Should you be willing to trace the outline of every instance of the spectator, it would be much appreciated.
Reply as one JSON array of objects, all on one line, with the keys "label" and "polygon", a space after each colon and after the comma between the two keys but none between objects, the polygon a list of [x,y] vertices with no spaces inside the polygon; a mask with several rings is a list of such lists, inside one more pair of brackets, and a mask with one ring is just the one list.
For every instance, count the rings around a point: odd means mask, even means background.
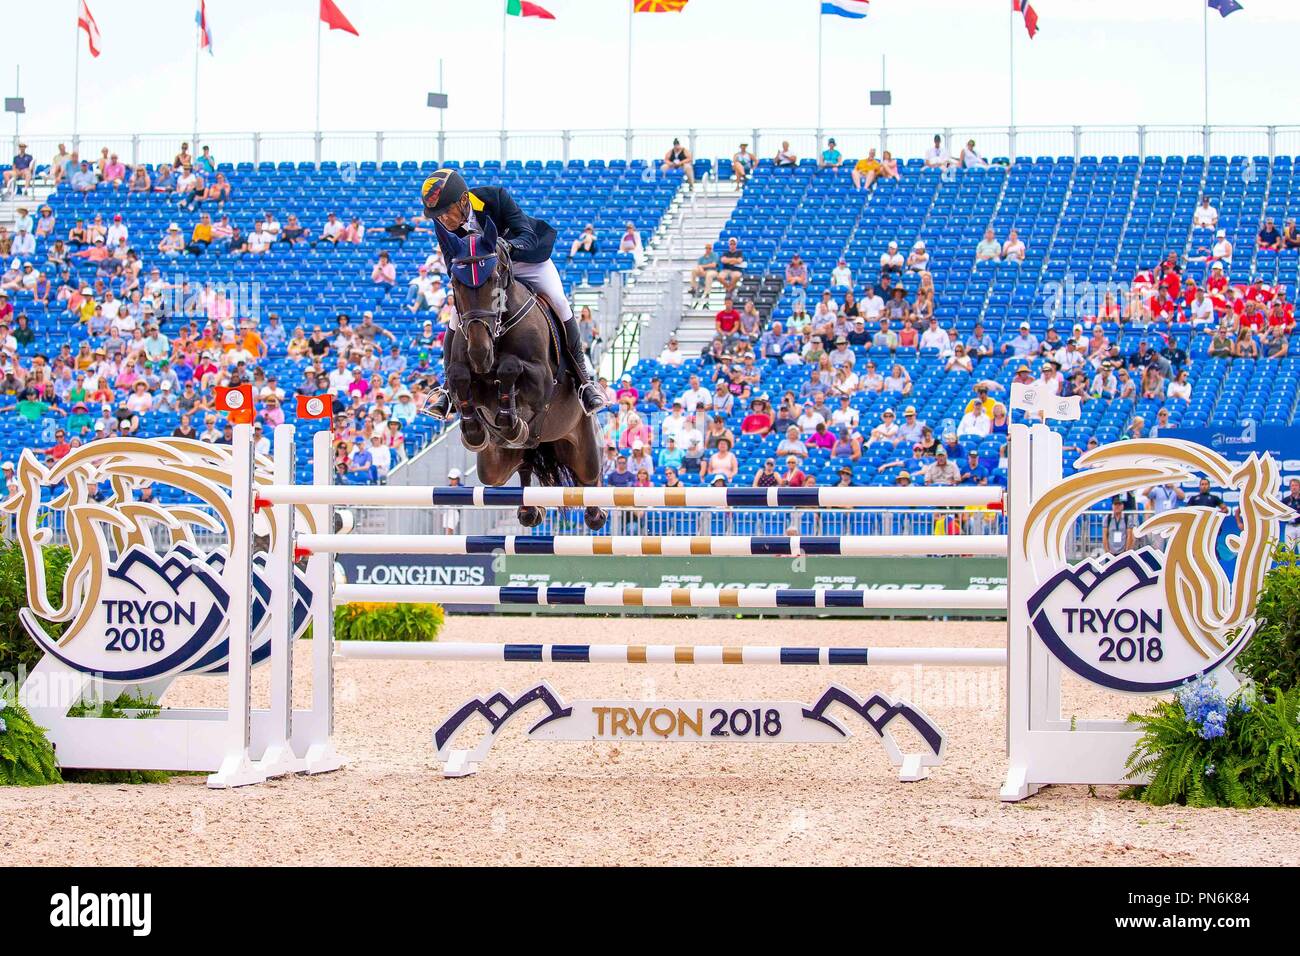
[{"label": "spectator", "polygon": [[719,443],[717,448],[707,460],[701,472],[701,477],[722,477],[729,483],[734,480],[739,468],[738,461],[731,449],[731,444],[727,439],[723,439]]},{"label": "spectator", "polygon": [[1010,339],[1001,346],[1000,353],[1006,355],[1010,349],[1010,356],[1005,360],[1005,364],[1015,361],[1026,361],[1036,356],[1040,350],[1039,340],[1030,332],[1030,324],[1026,321],[1021,321],[1018,334]]},{"label": "spectator", "polygon": [[785,275],[785,282],[791,293],[792,303],[801,307],[805,307],[808,281],[808,270],[799,253],[796,252],[787,267]]},{"label": "spectator", "polygon": [[675,335],[670,337],[665,348],[661,353],[658,360],[661,365],[676,367],[681,366],[685,360],[685,355],[679,348],[679,344]]},{"label": "spectator", "polygon": [[935,450],[935,460],[924,468],[922,474],[925,484],[930,485],[948,486],[960,484],[962,478],[961,471],[954,463],[949,460],[947,449],[941,445]]},{"label": "spectator", "polygon": [[97,186],[98,181],[88,162],[82,161],[77,169],[69,179],[69,184],[74,192],[87,193],[94,192]]},{"label": "spectator", "polygon": [[838,261],[837,266],[831,271],[831,284],[834,289],[839,290],[843,290],[851,294],[853,286],[852,273],[845,258],[841,257]]},{"label": "spectator", "polygon": [[920,349],[936,349],[941,359],[952,353],[953,349],[949,335],[940,325],[937,318],[931,317],[928,323],[928,327],[920,339],[919,344]]},{"label": "spectator", "polygon": [[897,444],[899,437],[899,427],[895,420],[895,414],[892,409],[886,408],[881,413],[880,422],[871,430],[868,444],[873,445],[882,443]]},{"label": "spectator", "polygon": [[906,271],[917,273],[927,271],[931,260],[924,241],[919,239],[914,244],[906,260]]},{"label": "spectator", "polygon": [[838,150],[835,138],[829,138],[826,150],[822,151],[818,161],[819,168],[837,168],[842,162],[842,153]]},{"label": "spectator", "polygon": [[672,145],[665,155],[661,170],[664,174],[680,169],[689,183],[694,184],[693,158],[690,150],[683,146],[678,138],[674,138]]},{"label": "spectator", "polygon": [[975,139],[968,140],[960,155],[960,165],[965,168],[987,168],[990,164],[976,150]]},{"label": "spectator", "polygon": [[983,404],[979,402],[974,402],[961,420],[957,429],[957,438],[973,438],[980,439],[990,436],[992,429],[992,424]]},{"label": "spectator", "polygon": [[729,237],[727,247],[720,258],[720,267],[718,276],[728,294],[733,293],[737,285],[743,277],[744,269],[746,264],[743,252],[740,248],[735,237]]},{"label": "spectator", "polygon": [[748,143],[741,142],[738,151],[732,156],[732,170],[737,189],[741,188],[753,171],[756,161],[753,155],[748,149]]},{"label": "spectator", "polygon": [[925,167],[932,168],[947,169],[956,165],[955,161],[944,147],[941,135],[936,134],[933,139],[933,146],[926,151],[924,159]]},{"label": "spectator", "polygon": [[1283,247],[1282,237],[1275,225],[1273,217],[1267,217],[1264,224],[1260,229],[1257,235],[1257,246],[1262,251],[1281,251]]},{"label": "spectator", "polygon": [[1008,237],[1001,247],[1001,256],[1003,261],[1022,263],[1025,257],[1026,249],[1024,242],[1018,237],[1018,231],[1014,228],[1010,228]]},{"label": "spectator", "polygon": [[[305,243],[310,231],[301,225],[296,215],[291,213],[288,216],[280,236],[280,241],[291,247],[299,243]],[[372,456],[375,454],[372,449]]]},{"label": "spectator", "polygon": [[781,485],[787,487],[804,487],[808,482],[809,476],[800,469],[800,459],[794,455],[788,455],[785,460],[786,469],[780,476]]},{"label": "spectator", "polygon": [[900,177],[897,162],[892,156],[892,153],[888,150],[884,150],[882,156],[878,178],[897,181]]},{"label": "spectator", "polygon": [[1117,494],[1111,500],[1111,511],[1105,519],[1103,534],[1106,554],[1116,555],[1133,550],[1135,546],[1135,531],[1136,521],[1133,516],[1125,512],[1125,498]]},{"label": "spectator", "polygon": [[26,144],[20,142],[17,147],[18,151],[12,160],[11,168],[3,172],[3,182],[6,193],[12,196],[17,195],[20,182],[30,188],[33,183],[35,171],[34,158],[28,153]]},{"label": "spectator", "polygon": [[779,167],[793,167],[798,165],[798,158],[791,150],[789,141],[783,141],[780,148],[776,153],[774,159],[774,164]]},{"label": "spectator", "polygon": [[727,296],[724,300],[724,307],[715,316],[715,333],[723,340],[724,344],[729,344],[740,328],[741,314],[734,307],[732,296]]},{"label": "spectator", "polygon": [[975,258],[977,262],[1000,262],[1003,246],[996,241],[992,227],[985,229],[983,238],[977,246]]},{"label": "spectator", "polygon": [[767,458],[760,469],[756,472],[751,487],[778,487],[782,485],[781,477],[775,472],[775,459]]},{"label": "spectator", "polygon": [[976,322],[970,335],[965,343],[967,354],[974,359],[981,359],[992,355],[994,350],[993,340],[985,331],[982,322]]},{"label": "spectator", "polygon": [[153,191],[153,181],[148,172],[147,167],[143,164],[139,164],[134,168],[131,179],[128,185],[128,193],[133,194],[148,193]]},{"label": "spectator", "polygon": [[881,276],[892,274],[901,274],[904,268],[905,262],[903,255],[898,250],[898,243],[890,240],[886,252],[881,255],[880,260]]},{"label": "spectator", "polygon": [[1213,229],[1217,228],[1219,216],[1216,208],[1212,205],[1208,196],[1203,196],[1200,205],[1196,208],[1193,218],[1193,227],[1199,229]]},{"label": "spectator", "polygon": [[706,243],[703,254],[697,259],[696,265],[692,268],[690,287],[692,296],[707,297],[718,275],[719,265],[719,258],[715,252],[713,243]]},{"label": "spectator", "polygon": [[636,263],[640,264],[645,256],[640,233],[636,230],[635,225],[631,220],[625,224],[625,230],[620,242],[618,250],[621,253],[628,253],[632,255]]},{"label": "spectator", "polygon": [[598,249],[597,237],[594,224],[589,223],[584,228],[581,234],[571,245],[568,258],[573,259],[579,252],[583,252],[594,257]]},{"label": "spectator", "polygon": [[850,175],[855,189],[864,190],[870,188],[877,178],[881,175],[882,165],[880,161],[876,156],[876,149],[870,148],[867,156],[859,160],[855,165]]},{"label": "spectator", "polygon": [[1185,501],[1185,506],[1211,508],[1223,513],[1228,513],[1228,507],[1218,495],[1212,493],[1209,479],[1204,477],[1199,480],[1198,491],[1195,495],[1187,497]]},{"label": "spectator", "polygon": [[894,363],[891,370],[891,374],[884,380],[884,391],[905,396],[911,393],[913,384],[910,376],[900,363]]},{"label": "spectator", "polygon": [[396,285],[396,269],[386,251],[381,251],[371,273],[371,280],[375,287],[374,307],[379,308]]},{"label": "spectator", "polygon": [[1293,250],[1300,249],[1300,228],[1297,228],[1296,218],[1287,218],[1283,232],[1283,247],[1287,250]]}]

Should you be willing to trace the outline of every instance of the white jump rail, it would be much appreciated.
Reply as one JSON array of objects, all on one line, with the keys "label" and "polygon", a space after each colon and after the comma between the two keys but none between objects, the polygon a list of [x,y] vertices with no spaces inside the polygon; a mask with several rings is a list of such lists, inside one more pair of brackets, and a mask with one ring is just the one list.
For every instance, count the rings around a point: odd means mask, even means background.
[{"label": "white jump rail", "polygon": [[816,555],[861,556],[970,555],[1006,557],[1008,543],[1005,535],[773,536],[649,536],[344,534],[299,534],[295,540],[299,551],[306,554],[423,554],[456,555],[489,554],[579,556],[783,556]]}]

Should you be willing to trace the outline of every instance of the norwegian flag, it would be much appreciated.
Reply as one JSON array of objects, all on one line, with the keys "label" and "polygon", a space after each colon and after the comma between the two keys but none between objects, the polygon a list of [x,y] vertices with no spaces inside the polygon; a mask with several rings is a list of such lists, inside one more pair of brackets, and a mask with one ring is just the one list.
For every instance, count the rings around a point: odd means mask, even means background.
[{"label": "norwegian flag", "polygon": [[78,15],[78,27],[87,34],[88,44],[91,55],[97,58],[100,54],[99,44],[100,40],[100,33],[95,20],[89,10],[86,0],[81,0]]},{"label": "norwegian flag", "polygon": [[1018,12],[1022,13],[1028,35],[1032,39],[1038,31],[1038,16],[1029,0],[1012,0],[1013,6],[1013,12]]},{"label": "norwegian flag", "polygon": [[205,49],[213,56],[213,49],[211,32],[206,17],[205,0],[199,0],[199,4],[195,19],[199,29],[199,43],[200,49]]}]

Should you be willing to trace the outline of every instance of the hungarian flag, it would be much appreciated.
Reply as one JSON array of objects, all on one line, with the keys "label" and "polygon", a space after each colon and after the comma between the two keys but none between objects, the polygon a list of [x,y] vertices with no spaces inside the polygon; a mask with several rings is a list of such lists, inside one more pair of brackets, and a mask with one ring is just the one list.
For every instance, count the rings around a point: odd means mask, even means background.
[{"label": "hungarian flag", "polygon": [[331,0],[320,0],[320,20],[326,24],[330,30],[341,30],[359,37],[359,33],[335,3]]},{"label": "hungarian flag", "polygon": [[1021,12],[1023,15],[1026,29],[1031,40],[1035,36],[1038,30],[1038,15],[1028,0],[1012,0],[1013,4],[1013,12]]},{"label": "hungarian flag", "polygon": [[250,424],[254,421],[255,415],[252,387],[249,383],[234,388],[216,387],[216,411],[225,413],[233,424]]},{"label": "hungarian flag", "polygon": [[199,5],[196,14],[196,20],[199,30],[199,43],[200,49],[205,49],[213,56],[212,37],[206,18],[205,0],[199,0]]},{"label": "hungarian flag", "polygon": [[531,17],[551,20],[555,19],[553,14],[544,8],[527,0],[507,0],[506,9],[507,16]]},{"label": "hungarian flag", "polygon": [[297,400],[297,417],[301,419],[330,419],[333,415],[333,396],[329,393],[316,395],[298,395]]},{"label": "hungarian flag", "polygon": [[90,12],[86,0],[81,0],[78,16],[78,28],[86,32],[90,52],[93,57],[97,57],[101,54],[99,48],[100,34],[96,22]]},{"label": "hungarian flag", "polygon": [[634,13],[648,13],[681,12],[689,0],[634,0]]}]

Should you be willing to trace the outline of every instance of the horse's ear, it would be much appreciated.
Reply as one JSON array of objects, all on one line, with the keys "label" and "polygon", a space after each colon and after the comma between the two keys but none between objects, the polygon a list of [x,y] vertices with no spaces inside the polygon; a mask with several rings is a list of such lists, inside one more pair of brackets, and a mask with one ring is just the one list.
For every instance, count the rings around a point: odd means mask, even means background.
[{"label": "horse's ear", "polygon": [[487,250],[495,250],[497,242],[498,234],[497,228],[489,215],[482,216],[483,238],[484,245]]},{"label": "horse's ear", "polygon": [[449,264],[454,259],[462,256],[464,247],[461,239],[441,224],[439,220],[433,219],[434,229],[444,258]]}]

